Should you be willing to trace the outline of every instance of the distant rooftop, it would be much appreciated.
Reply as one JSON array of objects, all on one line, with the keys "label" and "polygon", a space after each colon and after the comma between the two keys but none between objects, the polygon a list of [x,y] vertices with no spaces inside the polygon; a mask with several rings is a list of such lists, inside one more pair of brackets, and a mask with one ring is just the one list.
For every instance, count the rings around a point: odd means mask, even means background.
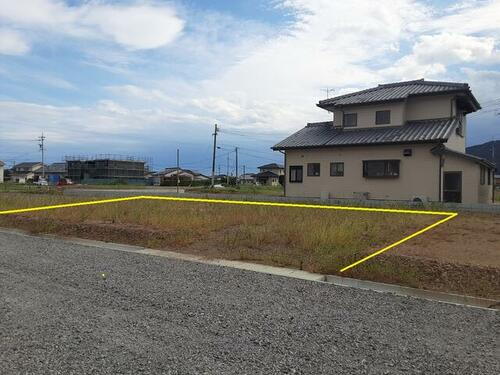
[{"label": "distant rooftop", "polygon": [[460,93],[464,95],[471,112],[479,110],[481,106],[473,95],[468,84],[464,83],[433,81],[426,81],[423,79],[386,84],[381,84],[376,87],[371,88],[319,101],[318,106],[324,109],[332,109],[332,107],[338,107],[357,104],[375,103],[404,100],[410,96],[452,93]]},{"label": "distant rooftop", "polygon": [[285,166],[275,163],[272,163],[264,165],[258,167],[258,169],[283,169],[284,167]]},{"label": "distant rooftop", "polygon": [[24,168],[31,168],[36,165],[40,164],[41,166],[41,162],[25,162],[17,164],[12,167],[13,169]]}]

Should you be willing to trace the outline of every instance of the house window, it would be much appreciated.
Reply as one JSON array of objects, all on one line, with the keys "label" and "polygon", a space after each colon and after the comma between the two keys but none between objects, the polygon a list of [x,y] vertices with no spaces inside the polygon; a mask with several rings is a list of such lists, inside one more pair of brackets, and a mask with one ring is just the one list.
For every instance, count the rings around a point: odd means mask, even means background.
[{"label": "house window", "polygon": [[301,166],[290,166],[290,173],[289,182],[294,183],[301,183],[303,180],[303,167]]},{"label": "house window", "polygon": [[386,124],[390,124],[390,110],[384,110],[382,111],[376,111],[376,124],[379,125]]},{"label": "house window", "polygon": [[320,163],[308,163],[307,166],[307,176],[320,176]]},{"label": "house window", "polygon": [[486,168],[483,166],[481,166],[480,169],[480,184],[483,185],[485,184],[486,176]]},{"label": "house window", "polygon": [[346,127],[356,127],[357,125],[357,113],[348,113],[343,115],[343,126]]},{"label": "house window", "polygon": [[399,168],[400,160],[371,160],[367,161],[363,161],[363,177],[370,178],[394,178],[399,177],[399,173],[400,167]]},{"label": "house window", "polygon": [[330,176],[344,176],[344,163],[342,162],[334,162],[330,163]]}]

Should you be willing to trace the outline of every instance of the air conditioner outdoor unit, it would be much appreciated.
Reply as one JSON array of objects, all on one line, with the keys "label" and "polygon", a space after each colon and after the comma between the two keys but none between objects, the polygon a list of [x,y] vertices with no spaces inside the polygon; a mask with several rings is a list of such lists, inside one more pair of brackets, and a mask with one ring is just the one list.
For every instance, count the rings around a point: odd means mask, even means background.
[{"label": "air conditioner outdoor unit", "polygon": [[412,202],[419,203],[427,203],[429,200],[427,196],[419,195],[417,195],[412,197]]}]

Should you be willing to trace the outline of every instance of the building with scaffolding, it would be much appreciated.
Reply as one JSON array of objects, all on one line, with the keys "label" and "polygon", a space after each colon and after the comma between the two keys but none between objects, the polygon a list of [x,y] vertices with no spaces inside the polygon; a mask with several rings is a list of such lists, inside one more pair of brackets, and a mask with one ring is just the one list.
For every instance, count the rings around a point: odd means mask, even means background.
[{"label": "building with scaffolding", "polygon": [[74,183],[83,184],[130,184],[141,185],[146,183],[145,176],[148,170],[148,158],[137,158],[129,156],[115,155],[105,155],[97,155],[92,157],[72,156],[66,156],[67,170],[67,175]]}]

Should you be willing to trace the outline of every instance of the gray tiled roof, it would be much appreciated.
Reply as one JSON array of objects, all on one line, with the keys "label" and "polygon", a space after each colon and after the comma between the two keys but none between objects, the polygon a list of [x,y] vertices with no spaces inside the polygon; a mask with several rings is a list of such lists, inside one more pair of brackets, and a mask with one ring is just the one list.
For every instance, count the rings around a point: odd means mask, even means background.
[{"label": "gray tiled roof", "polygon": [[431,143],[446,142],[451,134],[458,124],[458,120],[453,118],[411,121],[402,126],[394,126],[344,129],[334,128],[332,122],[312,123],[272,147],[272,149],[277,150],[296,148],[328,147],[343,146],[386,144],[417,143]]},{"label": "gray tiled roof", "polygon": [[13,166],[13,169],[22,168],[31,168],[39,164],[41,165],[41,163],[39,162],[22,162],[24,163],[20,163]]},{"label": "gray tiled roof", "polygon": [[258,169],[282,169],[284,168],[283,165],[275,163],[272,163],[264,165],[258,167]]},{"label": "gray tiled roof", "polygon": [[470,91],[469,85],[466,83],[440,82],[436,81],[426,81],[422,80],[417,80],[386,84],[381,84],[376,87],[343,95],[320,101],[317,105],[322,108],[329,108],[333,106],[342,106],[347,105],[380,102],[403,100],[412,95],[420,95],[441,93],[454,92],[463,92],[468,95],[470,100],[474,103],[476,110],[481,107]]}]

